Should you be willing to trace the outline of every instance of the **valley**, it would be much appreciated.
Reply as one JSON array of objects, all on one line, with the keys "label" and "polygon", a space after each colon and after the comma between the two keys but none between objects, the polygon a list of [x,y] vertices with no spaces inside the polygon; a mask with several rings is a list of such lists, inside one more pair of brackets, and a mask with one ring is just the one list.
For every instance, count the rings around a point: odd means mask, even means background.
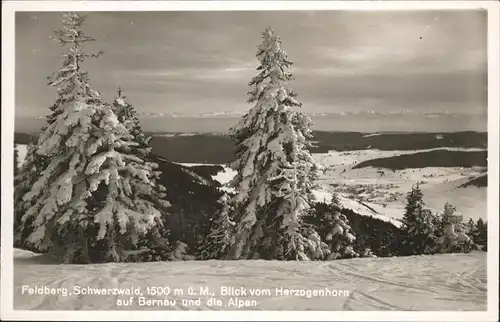
[{"label": "valley", "polygon": [[[319,186],[314,192],[318,201],[330,200],[332,192],[338,193],[343,206],[364,215],[391,222],[398,226],[404,211],[405,199],[412,186],[418,183],[421,187],[427,207],[436,213],[441,212],[446,201],[453,204],[466,221],[470,219],[487,218],[486,182],[487,183],[486,151],[487,134],[475,132],[435,133],[393,133],[325,132],[315,132],[316,140],[316,147],[311,148],[312,155],[322,168],[318,182]],[[180,164],[219,183],[221,189],[231,191],[227,185],[236,173],[227,166],[233,157],[232,142],[228,136],[219,134],[181,133],[154,133],[152,142],[153,152],[159,158]],[[25,144],[30,140],[30,135],[18,133],[16,137],[16,143]],[[20,159],[25,155],[25,148],[20,148]],[[410,149],[414,145],[421,149]]]}]

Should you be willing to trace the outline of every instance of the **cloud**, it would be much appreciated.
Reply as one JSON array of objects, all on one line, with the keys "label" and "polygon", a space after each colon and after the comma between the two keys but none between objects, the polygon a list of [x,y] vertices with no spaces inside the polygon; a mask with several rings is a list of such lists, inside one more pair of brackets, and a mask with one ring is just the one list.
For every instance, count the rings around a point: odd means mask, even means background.
[{"label": "cloud", "polygon": [[346,74],[359,74],[359,75],[380,73],[385,74],[398,74],[402,76],[408,76],[417,73],[455,73],[459,71],[474,71],[487,72],[485,49],[458,50],[454,52],[416,42],[401,46],[385,44],[371,45],[357,45],[349,47],[339,48],[323,47],[319,46],[313,51],[318,60],[324,62],[324,66],[311,67],[307,66],[304,68],[313,73],[319,75]]},{"label": "cloud", "polygon": [[[261,31],[270,24],[280,36],[290,59],[294,62],[291,71],[296,79],[289,85],[298,92],[304,112],[321,114],[338,113],[364,113],[368,111],[406,115],[404,111],[429,111],[428,115],[448,110],[454,113],[486,113],[487,106],[486,91],[486,13],[479,11],[449,11],[352,11],[200,12],[101,12],[89,14],[84,31],[100,40],[90,45],[89,50],[104,50],[104,56],[85,63],[93,86],[101,92],[106,99],[112,99],[118,84],[125,88],[126,94],[140,112],[210,115],[230,111],[240,113],[250,108],[246,103],[249,80],[257,74],[256,47],[261,39]],[[17,114],[44,114],[55,97],[55,91],[46,86],[46,77],[59,67],[61,48],[47,39],[59,24],[58,13],[36,13],[36,20],[30,18],[35,14],[26,12],[16,15],[16,90]]]},{"label": "cloud", "polygon": [[199,81],[203,81],[233,82],[235,80],[246,80],[256,68],[254,66],[245,65],[241,66],[205,68],[198,68],[192,67],[168,69],[163,69],[157,70],[153,69],[129,70],[117,72],[118,77],[126,76],[133,77],[138,77],[144,80],[157,81],[170,80],[187,81],[185,80]]}]

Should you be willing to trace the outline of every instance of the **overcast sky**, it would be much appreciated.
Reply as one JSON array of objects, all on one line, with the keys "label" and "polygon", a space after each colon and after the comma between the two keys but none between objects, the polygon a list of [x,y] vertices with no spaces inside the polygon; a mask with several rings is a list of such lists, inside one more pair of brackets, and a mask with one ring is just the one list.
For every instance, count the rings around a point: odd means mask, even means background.
[{"label": "overcast sky", "polygon": [[[303,110],[309,113],[354,113],[374,111],[379,113],[422,112],[427,111],[446,113],[487,114],[487,56],[486,38],[487,22],[486,11],[395,11],[386,12],[324,11],[274,12],[94,12],[87,15],[84,31],[98,40],[88,50],[104,50],[104,55],[85,64],[93,86],[107,99],[112,99],[117,85],[122,86],[129,99],[140,112],[181,114],[227,112],[241,113],[250,108],[246,101],[247,83],[257,72],[256,47],[261,41],[261,31],[269,24],[281,38],[283,47],[294,64],[291,71],[296,78],[291,84],[304,104]],[[46,86],[46,78],[60,66],[61,47],[49,39],[53,29],[60,27],[59,13],[16,13],[16,112],[18,116],[45,115],[55,96],[55,90]]]}]

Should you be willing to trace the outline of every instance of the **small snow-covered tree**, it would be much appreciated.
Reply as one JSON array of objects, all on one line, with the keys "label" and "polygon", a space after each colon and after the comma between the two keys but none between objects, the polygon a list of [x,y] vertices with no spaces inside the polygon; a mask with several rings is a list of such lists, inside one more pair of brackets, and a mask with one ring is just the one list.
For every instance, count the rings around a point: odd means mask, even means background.
[{"label": "small snow-covered tree", "polygon": [[340,207],[340,202],[341,204],[340,198],[338,194],[334,192],[334,194],[333,192],[331,196],[331,200],[330,202],[332,206],[336,207]]},{"label": "small snow-covered tree", "polygon": [[429,210],[424,208],[425,204],[423,200],[423,194],[418,184],[407,194],[407,201],[403,218],[403,224],[402,231],[403,235],[402,246],[402,253],[408,255],[427,254],[431,254],[435,246],[436,238],[436,216]]},{"label": "small snow-covered tree", "polygon": [[377,257],[371,250],[370,248],[365,248],[361,254],[360,253],[360,257],[369,257],[374,258],[372,257]]},{"label": "small snow-covered tree", "polygon": [[81,57],[88,57],[77,43],[76,36],[88,39],[81,32],[70,27],[80,26],[83,20],[76,14],[63,14],[64,30],[57,34],[61,44],[69,45],[68,54],[64,55],[64,61],[71,57],[51,85],[71,89],[74,97],[54,110],[54,116],[38,138],[35,154],[50,160],[22,199],[28,206],[22,215],[20,235],[24,237],[21,242],[28,247],[54,254],[64,262],[127,261],[127,250],[135,248],[139,240],[145,237],[154,227],[161,226],[161,211],[165,204],[151,197],[151,192],[154,188],[153,171],[151,165],[135,155],[120,151],[126,147],[135,145],[126,126],[119,121],[111,106],[102,101],[98,92],[92,89],[86,73],[80,72]]},{"label": "small snow-covered tree", "polygon": [[447,202],[444,207],[439,228],[440,229],[437,233],[438,237],[436,242],[437,246],[436,250],[441,253],[462,252],[468,252],[474,248],[474,244],[470,237],[466,233],[465,225],[463,223],[463,217],[455,214],[456,212],[456,208]]},{"label": "small snow-covered tree", "polygon": [[346,216],[339,211],[338,196],[334,194],[326,212],[322,217],[318,230],[321,236],[329,246],[328,256],[325,258],[328,260],[346,258],[359,257],[358,253],[354,251],[354,242],[357,240]]},{"label": "small snow-covered tree", "polygon": [[475,223],[473,219],[471,218],[470,218],[466,225],[466,232],[472,239],[472,236],[475,230]]},{"label": "small snow-covered tree", "polygon": [[195,260],[195,256],[187,254],[188,250],[188,245],[180,241],[177,241],[174,249],[171,253],[170,251],[169,260],[172,261],[180,261]]},{"label": "small snow-covered tree", "polygon": [[456,207],[447,202],[446,202],[444,206],[442,217],[442,221],[444,225],[450,224],[461,225],[463,221],[463,216],[459,215],[456,214]]},{"label": "small snow-covered tree", "polygon": [[235,239],[229,250],[229,258],[236,259],[253,258],[310,260],[318,253],[317,233],[303,226],[303,217],[310,214],[311,191],[317,174],[318,166],[307,149],[310,145],[312,137],[311,120],[304,114],[291,109],[300,106],[294,91],[286,87],[286,83],[291,79],[291,75],[287,70],[291,65],[286,53],[281,47],[281,42],[270,27],[263,32],[263,41],[258,47],[257,57],[260,63],[258,75],[252,79],[248,102],[256,105],[244,116],[236,127],[231,129],[231,137],[236,146],[236,161],[231,165],[238,173],[232,183],[237,193],[230,202],[234,208],[235,232]]},{"label": "small snow-covered tree", "polygon": [[436,234],[437,237],[441,237],[447,229],[447,227],[450,223],[455,225],[461,223],[461,219],[457,216],[455,216],[456,208],[452,205],[450,203],[446,202],[444,206],[443,211],[441,214],[436,214],[434,224],[435,222]]},{"label": "small snow-covered tree", "polygon": [[488,232],[488,223],[481,218],[479,218],[476,223],[474,233],[473,231],[472,238],[475,244],[480,245],[483,250],[487,252]]},{"label": "small snow-covered tree", "polygon": [[233,231],[235,224],[231,218],[231,207],[229,203],[229,196],[225,193],[219,200],[220,209],[211,219],[210,217],[209,233],[199,251],[199,258],[204,260],[207,259],[218,259],[225,258],[229,246],[233,237]]}]

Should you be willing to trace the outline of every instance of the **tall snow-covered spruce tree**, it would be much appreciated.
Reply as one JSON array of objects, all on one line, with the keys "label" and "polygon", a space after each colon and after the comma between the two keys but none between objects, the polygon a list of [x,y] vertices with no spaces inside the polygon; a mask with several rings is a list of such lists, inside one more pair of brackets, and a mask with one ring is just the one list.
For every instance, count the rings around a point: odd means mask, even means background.
[{"label": "tall snow-covered spruce tree", "polygon": [[[117,115],[118,121],[124,125],[128,131],[131,137],[131,144],[124,145],[117,148],[118,151],[137,156],[138,158],[131,161],[136,166],[140,166],[145,165],[148,170],[153,170],[158,168],[158,164],[151,162],[145,162],[147,161],[152,149],[150,145],[151,137],[146,135],[142,129],[135,108],[128,101],[123,94],[123,90],[119,87],[117,95],[113,103],[113,112]],[[170,203],[166,200],[166,188],[157,182],[159,180],[160,172],[156,171],[151,171],[150,182],[155,182],[151,186],[152,188],[149,193],[153,199],[160,203],[159,206],[165,209],[170,207]]]},{"label": "tall snow-covered spruce tree", "polygon": [[[84,35],[81,27],[86,18],[75,13],[65,13],[61,15],[63,28],[59,30],[55,30],[52,39],[67,49],[63,56],[62,65],[57,72],[48,77],[48,85],[56,88],[57,98],[49,108],[51,112],[46,117],[47,124],[42,127],[42,132],[46,130],[68,106],[74,103],[77,98],[77,93],[84,93],[89,97],[93,97],[96,92],[92,90],[86,81],[87,77],[87,73],[81,68],[81,64],[88,58],[95,58],[103,53],[87,53],[83,52],[82,47],[84,43],[96,41],[95,39]],[[32,206],[33,199],[23,197],[35,183],[37,179],[41,176],[42,171],[48,166],[51,161],[51,157],[38,153],[37,144],[37,138],[28,146],[26,159],[20,171],[19,181],[15,191],[15,209],[16,223],[21,222],[21,216]],[[24,237],[28,232],[16,224],[14,228],[15,232],[15,242],[18,246]]]},{"label": "tall snow-covered spruce tree", "polygon": [[[132,186],[137,187],[142,185],[142,191],[148,192],[146,194],[142,193],[141,198],[145,198],[154,203],[157,208],[162,210],[161,224],[154,228],[149,233],[147,238],[141,240],[138,245],[149,248],[152,252],[139,254],[140,259],[163,260],[170,257],[171,247],[168,240],[169,234],[167,227],[168,223],[167,212],[171,205],[167,200],[166,188],[159,183],[160,172],[156,171],[158,164],[150,161],[149,157],[152,149],[150,145],[151,137],[146,135],[142,129],[135,109],[123,93],[123,89],[119,87],[115,98],[112,105],[113,112],[117,115],[118,121],[124,125],[128,131],[131,137],[132,144],[123,145],[116,148],[117,151],[138,157],[130,160],[130,166],[141,168],[148,171],[150,184],[144,185],[139,178],[132,178]],[[133,193],[140,193],[141,190],[137,190]]]},{"label": "tall snow-covered spruce tree", "polygon": [[228,253],[228,259],[247,259],[251,258],[305,260],[315,259],[321,256],[321,242],[318,242],[318,234],[312,229],[303,226],[303,217],[310,214],[310,204],[313,197],[311,192],[317,174],[318,166],[307,149],[311,143],[312,135],[310,117],[291,108],[301,106],[294,91],[286,87],[286,83],[291,79],[291,74],[286,70],[292,65],[281,45],[280,39],[271,28],[266,28],[256,56],[260,62],[259,73],[249,84],[252,88],[247,102],[256,104],[240,121],[236,127],[231,129],[231,137],[236,146],[236,161],[231,165],[238,173],[232,183],[237,193],[230,201],[233,210],[233,217],[236,225],[234,239]]},{"label": "tall snow-covered spruce tree", "polygon": [[55,39],[68,49],[63,57],[63,66],[52,76],[50,86],[57,87],[58,99],[45,127],[39,137],[33,153],[50,160],[22,199],[28,206],[21,216],[20,231],[23,246],[42,251],[47,251],[67,263],[84,262],[123,261],[127,259],[127,250],[134,249],[140,239],[146,236],[150,230],[160,224],[161,211],[148,196],[155,185],[152,175],[153,171],[140,157],[123,152],[124,148],[135,145],[127,127],[120,122],[112,107],[102,101],[98,92],[92,89],[87,74],[80,66],[86,58],[98,55],[83,52],[82,44],[94,39],[84,35],[81,29],[84,18],[75,13],[66,13],[62,15],[63,29],[56,32]]},{"label": "tall snow-covered spruce tree", "polygon": [[25,159],[18,171],[18,173],[14,179],[14,247],[22,247],[22,241],[27,235],[28,231],[24,229],[20,226],[22,214],[30,207],[30,202],[34,202],[31,200],[23,201],[23,197],[31,188],[37,177],[39,177],[43,167],[41,163],[44,162],[35,154],[36,147],[33,143],[27,144],[27,150]]}]

